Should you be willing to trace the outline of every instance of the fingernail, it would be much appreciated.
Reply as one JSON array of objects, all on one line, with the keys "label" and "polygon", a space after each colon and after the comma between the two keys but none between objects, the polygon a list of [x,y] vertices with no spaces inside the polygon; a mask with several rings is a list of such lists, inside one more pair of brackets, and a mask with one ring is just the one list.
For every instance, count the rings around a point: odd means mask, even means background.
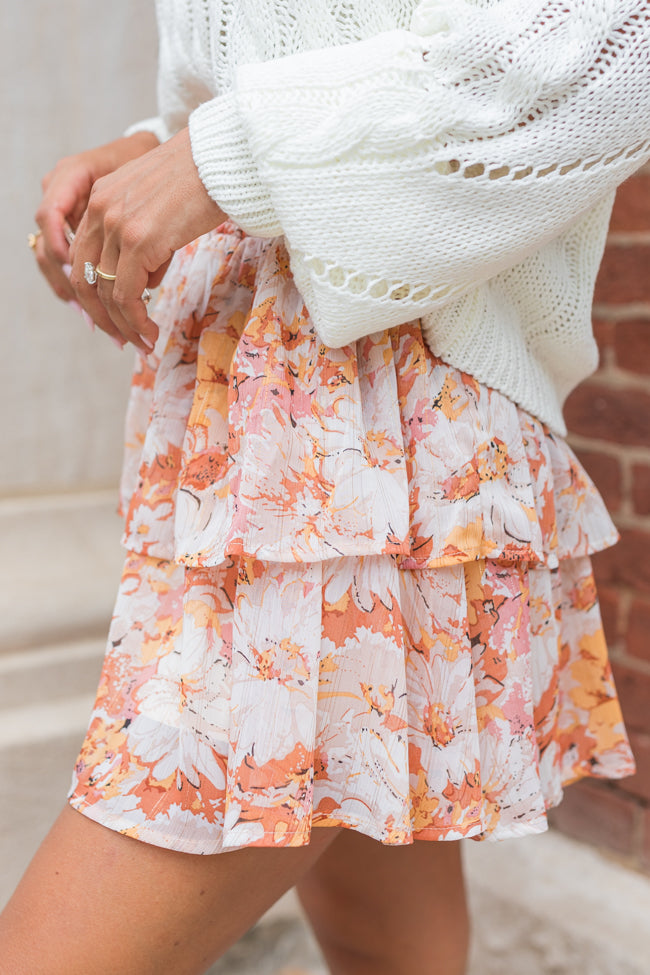
[{"label": "fingernail", "polygon": [[78,302],[74,300],[70,299],[72,300],[67,301],[71,308],[83,315],[84,313],[82,308]]},{"label": "fingernail", "polygon": [[124,341],[115,336],[111,335],[109,335],[109,337],[114,344],[122,351],[124,346]]},{"label": "fingernail", "polygon": [[86,324],[90,329],[90,330],[94,332],[96,327],[95,323],[88,313],[81,307],[81,314],[83,319]]},{"label": "fingernail", "polygon": [[68,279],[70,278],[72,270],[72,265],[71,265],[67,263],[62,265],[62,269],[64,274],[65,274]]}]

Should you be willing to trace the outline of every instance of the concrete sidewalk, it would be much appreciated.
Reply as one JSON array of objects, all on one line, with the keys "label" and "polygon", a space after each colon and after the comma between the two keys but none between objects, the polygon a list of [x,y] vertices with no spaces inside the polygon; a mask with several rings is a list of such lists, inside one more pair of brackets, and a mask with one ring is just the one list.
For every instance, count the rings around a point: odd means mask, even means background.
[{"label": "concrete sidewalk", "polygon": [[[0,903],[4,903],[63,802],[72,765],[84,732],[100,668],[106,629],[122,560],[118,543],[120,522],[112,515],[113,498],[101,495],[75,501],[62,499],[57,510],[49,514],[34,504],[0,504],[0,536],[12,543],[13,559],[3,563],[0,584],[0,832]],[[554,832],[498,844],[465,842],[464,851],[474,927],[472,975],[647,975],[650,968],[650,879]],[[295,898],[289,894],[211,971],[213,975],[327,975],[321,957],[301,917]]]}]

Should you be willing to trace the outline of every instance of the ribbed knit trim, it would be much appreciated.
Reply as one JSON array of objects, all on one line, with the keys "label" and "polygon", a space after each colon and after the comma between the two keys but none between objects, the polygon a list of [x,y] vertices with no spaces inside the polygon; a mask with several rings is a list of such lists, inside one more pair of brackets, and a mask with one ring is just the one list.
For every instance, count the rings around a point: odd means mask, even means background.
[{"label": "ribbed knit trim", "polygon": [[248,233],[261,237],[273,237],[282,233],[268,190],[259,179],[258,170],[252,156],[234,93],[228,92],[199,106],[189,117],[189,129],[193,155],[201,178],[209,194],[230,217]]}]

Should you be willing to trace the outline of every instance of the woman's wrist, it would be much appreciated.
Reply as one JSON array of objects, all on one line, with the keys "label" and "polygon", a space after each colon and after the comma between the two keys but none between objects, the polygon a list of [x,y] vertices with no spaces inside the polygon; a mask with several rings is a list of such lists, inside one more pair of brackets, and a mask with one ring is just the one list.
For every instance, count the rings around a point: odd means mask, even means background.
[{"label": "woman's wrist", "polygon": [[104,145],[88,151],[95,179],[100,178],[117,169],[124,164],[145,154],[158,146],[160,142],[151,131],[139,131],[130,135],[123,136]]},{"label": "woman's wrist", "polygon": [[141,130],[125,136],[119,141],[124,141],[130,148],[133,153],[133,157],[141,155],[150,150],[157,147],[160,143],[156,135],[152,132],[148,130]]}]

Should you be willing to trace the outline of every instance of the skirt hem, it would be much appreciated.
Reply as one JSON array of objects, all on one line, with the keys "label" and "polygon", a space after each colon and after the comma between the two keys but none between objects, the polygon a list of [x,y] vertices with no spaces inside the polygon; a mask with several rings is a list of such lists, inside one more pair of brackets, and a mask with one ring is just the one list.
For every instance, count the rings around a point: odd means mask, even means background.
[{"label": "skirt hem", "polygon": [[[548,811],[559,806],[564,797],[564,790],[571,785],[586,779],[612,780],[626,778],[636,770],[632,768],[605,773],[596,771],[584,772],[563,780],[559,794],[545,801],[545,812],[525,822],[514,823],[488,831],[479,823],[473,823],[461,828],[431,826],[405,834],[398,840],[385,839],[379,833],[374,823],[338,817],[334,821],[329,817],[314,817],[310,829],[349,829],[360,833],[386,846],[410,846],[417,842],[449,842],[469,839],[480,842],[497,842],[545,833],[549,830]],[[286,833],[281,843],[277,841],[275,831],[264,830],[260,837],[264,839],[269,838],[269,842],[244,843],[232,846],[224,845],[219,848],[206,849],[206,845],[196,841],[185,840],[181,843],[172,834],[153,828],[147,824],[133,825],[120,816],[102,814],[102,809],[84,801],[83,797],[70,794],[67,799],[70,806],[82,815],[106,828],[150,845],[192,855],[216,855],[253,847],[265,849],[290,848],[309,845],[310,832],[303,830],[302,835],[307,837],[305,842],[292,843],[295,834],[286,842]]]}]

